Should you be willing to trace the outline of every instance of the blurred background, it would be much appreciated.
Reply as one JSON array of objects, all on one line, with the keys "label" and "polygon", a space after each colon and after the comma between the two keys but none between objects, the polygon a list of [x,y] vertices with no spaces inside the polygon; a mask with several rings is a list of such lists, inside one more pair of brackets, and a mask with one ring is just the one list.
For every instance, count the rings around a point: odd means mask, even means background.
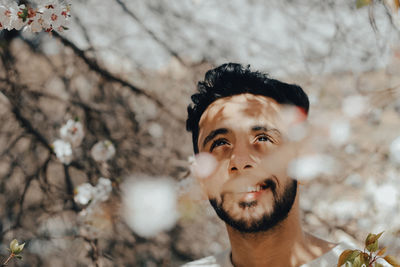
[{"label": "blurred background", "polygon": [[[191,95],[207,70],[226,62],[250,64],[252,69],[269,73],[271,77],[300,85],[310,97],[310,120],[326,142],[320,146],[322,157],[315,157],[303,162],[309,179],[300,188],[304,227],[308,231],[333,242],[348,241],[362,245],[367,233],[385,231],[382,241],[392,255],[400,255],[400,18],[398,1],[354,0],[251,0],[241,1],[193,0],[177,1],[155,0],[73,0],[71,6],[68,30],[49,33],[2,29],[0,35],[0,263],[8,256],[7,248],[12,238],[25,243],[22,260],[11,261],[8,266],[174,266],[227,249],[229,244],[224,227],[207,203],[196,191],[196,186],[190,173],[191,135],[185,131],[186,110]],[[69,120],[81,123],[71,130],[82,133],[80,143],[64,150],[53,143],[63,135],[62,128]],[[92,147],[100,141],[103,146],[99,153]],[[165,200],[175,198],[178,204],[166,204]],[[162,213],[165,205],[174,211]],[[35,1],[35,5],[43,5],[48,1]],[[124,194],[129,204],[124,205]],[[131,201],[138,205],[130,208]]]}]

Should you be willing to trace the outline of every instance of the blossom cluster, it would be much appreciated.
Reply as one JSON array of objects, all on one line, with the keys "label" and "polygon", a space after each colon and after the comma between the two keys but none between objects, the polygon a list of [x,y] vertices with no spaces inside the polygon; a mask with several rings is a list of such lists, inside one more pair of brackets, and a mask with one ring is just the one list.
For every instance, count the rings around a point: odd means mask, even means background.
[{"label": "blossom cluster", "polygon": [[35,8],[23,5],[19,5],[15,2],[5,3],[1,0],[0,5],[0,30],[6,29],[10,30],[14,29],[35,32],[39,32],[43,30],[47,32],[56,31],[61,32],[69,28],[66,26],[68,25],[70,16],[70,4],[65,4],[49,3],[49,4]]},{"label": "blossom cluster", "polygon": [[[102,177],[99,177],[97,185],[94,186],[89,183],[83,183],[76,187],[74,191],[74,201],[81,206],[84,207],[80,213],[81,218],[84,220],[91,220],[90,216],[94,214],[100,210],[101,203],[107,201],[112,191],[112,183],[110,179]],[[85,135],[84,128],[81,122],[77,119],[74,120],[70,119],[59,130],[60,139],[55,140],[53,143],[53,150],[59,161],[66,165],[70,164],[73,158],[73,152],[81,145]],[[113,157],[116,151],[114,145],[108,140],[102,140],[94,144],[90,152],[90,154],[95,161],[98,162],[104,166],[106,166],[105,162]],[[90,226],[90,223],[86,223],[85,225],[93,230]]]},{"label": "blossom cluster", "polygon": [[67,123],[60,128],[60,135],[61,139],[57,139],[57,140],[53,142],[53,149],[58,159],[63,163],[69,165],[73,158],[73,148],[78,147],[81,143],[84,137],[84,132],[82,124],[79,121],[70,119]]},{"label": "blossom cluster", "polygon": [[101,177],[98,182],[97,186],[93,186],[89,183],[84,183],[79,186],[75,189],[75,194],[74,201],[82,205],[86,205],[90,203],[92,204],[106,201],[109,197],[110,192],[111,194],[112,188],[112,184],[110,180],[106,178],[102,177]]},{"label": "blossom cluster", "polygon": [[[70,164],[73,158],[73,149],[79,147],[83,141],[84,135],[83,125],[77,120],[69,119],[67,123],[60,128],[60,135],[61,139],[58,139],[53,142],[53,149],[56,156],[62,163],[66,164]],[[91,148],[91,155],[94,160],[98,162],[105,162],[110,159],[114,156],[116,151],[114,145],[108,140],[103,140],[98,142]]]}]

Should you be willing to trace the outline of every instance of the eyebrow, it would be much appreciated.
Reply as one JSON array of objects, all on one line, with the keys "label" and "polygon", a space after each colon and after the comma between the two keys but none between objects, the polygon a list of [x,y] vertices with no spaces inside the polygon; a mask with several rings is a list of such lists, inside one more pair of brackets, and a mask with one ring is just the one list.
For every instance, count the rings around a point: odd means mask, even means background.
[{"label": "eyebrow", "polygon": [[226,128],[218,128],[218,129],[211,131],[204,140],[202,145],[203,147],[204,148],[209,141],[210,141],[218,135],[221,134],[225,134],[229,132],[230,131]]},{"label": "eyebrow", "polygon": [[268,131],[273,129],[269,129],[265,126],[261,126],[258,125],[254,126],[251,128],[251,131]]},{"label": "eyebrow", "polygon": [[251,131],[255,132],[259,131],[270,132],[274,132],[278,134],[279,135],[281,135],[281,133],[278,129],[274,128],[269,128],[266,126],[262,126],[256,125],[251,128]]}]

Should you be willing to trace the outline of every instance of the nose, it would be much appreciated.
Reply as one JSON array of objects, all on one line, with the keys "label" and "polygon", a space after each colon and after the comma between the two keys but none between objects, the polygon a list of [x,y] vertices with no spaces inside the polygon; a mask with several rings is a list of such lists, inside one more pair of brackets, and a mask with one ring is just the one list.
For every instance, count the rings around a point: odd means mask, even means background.
[{"label": "nose", "polygon": [[232,152],[230,160],[229,169],[232,173],[240,172],[246,169],[250,169],[254,167],[255,163],[255,162],[252,158],[251,152],[245,145],[241,145],[235,147]]}]

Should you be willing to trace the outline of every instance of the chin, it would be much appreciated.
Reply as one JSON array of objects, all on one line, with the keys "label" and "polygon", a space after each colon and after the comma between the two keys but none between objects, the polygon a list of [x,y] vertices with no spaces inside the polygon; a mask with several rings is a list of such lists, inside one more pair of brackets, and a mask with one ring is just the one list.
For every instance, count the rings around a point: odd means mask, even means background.
[{"label": "chin", "polygon": [[295,179],[284,188],[284,192],[279,196],[276,191],[271,192],[274,193],[269,197],[265,197],[258,200],[248,202],[235,200],[231,197],[224,195],[221,196],[220,201],[217,201],[216,198],[210,198],[209,200],[220,219],[233,228],[241,232],[248,233],[253,233],[269,231],[286,219],[295,201],[297,190],[297,182]]}]

